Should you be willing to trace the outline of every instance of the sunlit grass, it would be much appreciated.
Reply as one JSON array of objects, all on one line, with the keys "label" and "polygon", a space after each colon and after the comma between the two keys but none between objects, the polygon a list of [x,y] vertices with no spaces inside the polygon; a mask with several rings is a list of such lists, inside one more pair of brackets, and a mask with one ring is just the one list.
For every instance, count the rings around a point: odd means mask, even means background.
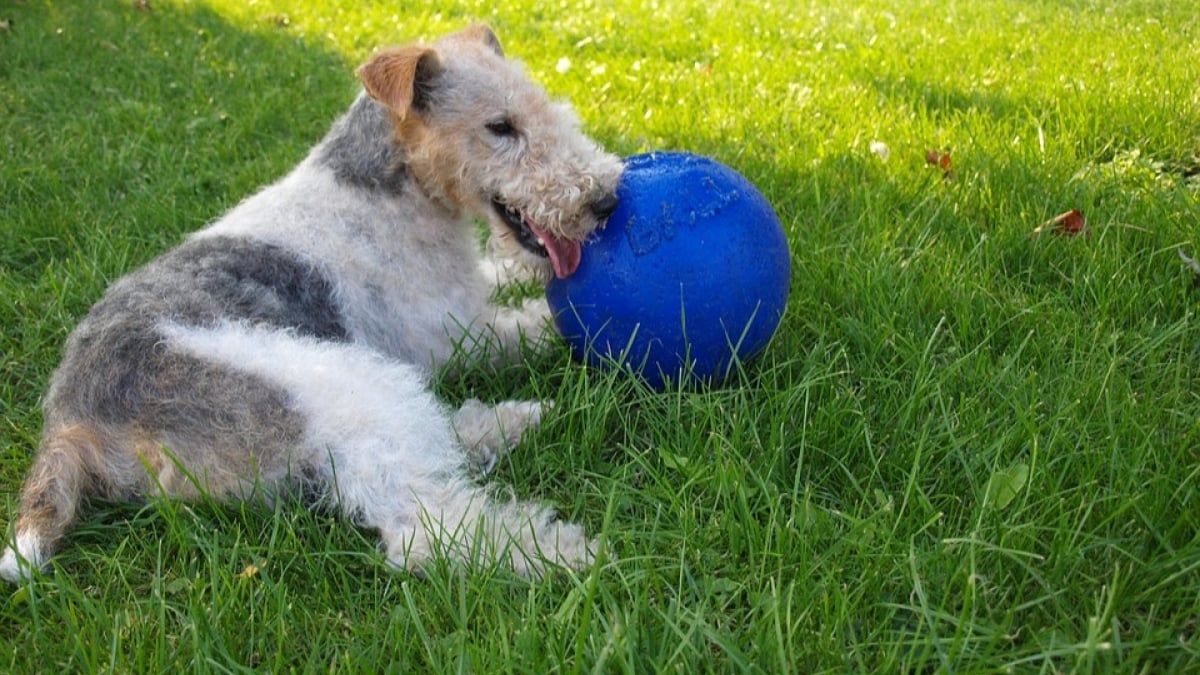
[{"label": "sunlit grass", "polygon": [[[9,3],[0,10],[0,206],[0,477],[7,519],[41,427],[37,404],[68,331],[113,279],[167,248],[297,162],[356,93],[351,69],[380,45],[435,36],[486,19],[535,78],[576,106],[590,134],[621,155],[666,148],[710,154],[750,177],[772,201],[792,242],[793,287],[788,312],[770,349],[723,388],[647,393],[619,376],[584,370],[561,348],[500,370],[477,369],[436,386],[446,399],[555,398],[555,415],[491,477],[520,495],[545,497],[606,541],[613,556],[591,571],[531,583],[494,569],[459,575],[439,567],[422,579],[388,570],[368,533],[298,505],[96,505],[44,579],[0,594],[0,669],[111,671],[697,671],[812,672],[1183,671],[1200,665],[1200,503],[1200,349],[1196,281],[1175,251],[1200,249],[1200,17],[1188,2],[790,2],[368,3],[320,2],[123,2]],[[1086,235],[1030,234],[1070,208],[1085,214]],[[950,173],[926,161],[930,150],[950,155]]]}]

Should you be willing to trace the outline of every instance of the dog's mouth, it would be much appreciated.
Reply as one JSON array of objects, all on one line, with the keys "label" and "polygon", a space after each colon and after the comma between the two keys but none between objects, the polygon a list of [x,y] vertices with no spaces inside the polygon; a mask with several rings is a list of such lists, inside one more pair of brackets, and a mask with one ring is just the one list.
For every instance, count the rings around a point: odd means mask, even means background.
[{"label": "dog's mouth", "polygon": [[504,223],[509,227],[517,241],[522,247],[534,254],[549,259],[555,275],[559,279],[567,278],[577,270],[581,259],[581,244],[576,241],[557,237],[536,225],[520,211],[508,205],[498,198],[493,198],[492,203],[494,209]]}]

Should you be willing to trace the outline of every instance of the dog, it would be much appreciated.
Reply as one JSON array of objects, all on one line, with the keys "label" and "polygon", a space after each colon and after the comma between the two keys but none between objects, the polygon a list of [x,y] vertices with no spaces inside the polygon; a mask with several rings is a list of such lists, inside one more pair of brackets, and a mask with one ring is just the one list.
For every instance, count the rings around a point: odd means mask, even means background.
[{"label": "dog", "polygon": [[[433,42],[381,50],[356,71],[365,90],[295,169],[142,268],[115,282],[72,333],[44,400],[44,432],[20,498],[18,516],[0,562],[0,576],[17,583],[45,567],[88,499],[131,500],[154,498],[269,499],[298,489],[330,504],[356,526],[378,530],[389,564],[417,572],[441,555],[457,565],[500,564],[534,577],[556,567],[585,568],[594,559],[595,545],[577,524],[559,521],[546,505],[500,497],[474,479],[540,421],[548,406],[538,401],[507,401],[491,406],[472,399],[453,411],[437,400],[427,382],[466,344],[487,344],[491,359],[518,359],[522,340],[534,344],[553,338],[552,316],[543,298],[503,307],[493,299],[498,284],[517,278],[567,277],[579,266],[582,242],[614,211],[622,162],[582,133],[575,113],[529,80],[519,62],[507,59],[494,31],[477,24]],[[479,244],[479,220],[489,229],[488,257]]]}]

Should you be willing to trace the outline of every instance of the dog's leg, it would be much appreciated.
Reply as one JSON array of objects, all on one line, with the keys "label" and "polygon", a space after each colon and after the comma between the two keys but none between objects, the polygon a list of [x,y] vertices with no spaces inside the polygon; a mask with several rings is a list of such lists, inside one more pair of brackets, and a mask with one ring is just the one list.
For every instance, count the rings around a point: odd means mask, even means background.
[{"label": "dog's leg", "polygon": [[479,268],[489,287],[494,290],[510,284],[536,280],[543,281],[542,275],[533,269],[506,256],[499,250],[499,246],[494,237],[489,238],[485,255],[480,261]]},{"label": "dog's leg", "polygon": [[[558,521],[552,509],[542,504],[499,498],[472,481],[464,468],[465,460],[493,465],[497,455],[512,446],[525,430],[538,425],[544,405],[537,402],[503,402],[493,407],[471,400],[455,412],[443,429],[460,440],[448,440],[436,426],[427,428],[422,439],[382,423],[376,434],[361,426],[332,460],[340,499],[346,512],[358,516],[364,525],[379,529],[391,565],[420,572],[431,560],[441,556],[466,567],[502,563],[525,575],[541,576],[550,564],[579,568],[589,565],[596,548],[579,525]],[[408,400],[396,407],[422,407],[421,398],[433,403],[432,394],[424,390],[403,394]],[[425,466],[413,467],[413,456],[428,458]],[[475,448],[463,448],[462,439],[474,444]],[[352,484],[345,479],[348,473],[356,477]]]},{"label": "dog's leg", "polygon": [[[199,355],[257,375],[289,391],[293,405],[305,420],[304,443],[308,449],[296,458],[315,469],[328,487],[330,499],[358,524],[379,530],[392,565],[419,570],[433,555],[444,554],[463,564],[502,562],[525,574],[540,574],[548,563],[580,567],[590,562],[590,544],[580,526],[557,522],[548,508],[536,504],[496,499],[470,479],[467,454],[456,438],[451,418],[428,389],[419,368],[388,360],[362,346],[303,339],[286,332],[240,325],[228,325],[212,329],[169,328],[163,331],[171,341]],[[499,406],[500,415],[516,426],[530,426],[539,407]],[[483,432],[468,434],[478,440],[495,439],[497,430],[481,425]]]},{"label": "dog's leg", "polygon": [[405,511],[405,520],[396,520],[381,530],[389,561],[398,567],[420,572],[430,560],[439,556],[470,567],[501,563],[526,576],[542,576],[550,565],[581,569],[591,564],[597,546],[586,537],[580,525],[558,521],[552,509],[537,503],[498,499],[483,488],[460,479],[428,486],[430,490],[417,496],[419,507],[416,522],[410,520],[412,513]]},{"label": "dog's leg", "polygon": [[495,356],[498,362],[507,362],[519,359],[521,343],[525,342],[536,346],[544,344],[555,335],[552,312],[544,298],[526,299],[519,307],[493,307],[494,314],[488,323],[491,333],[495,338],[499,347]]},{"label": "dog's leg", "polygon": [[[365,526],[379,529],[391,565],[420,572],[436,556],[467,566],[506,564],[521,574],[540,576],[550,564],[581,568],[591,563],[594,547],[579,525],[559,522],[550,508],[537,503],[498,498],[472,481],[465,467],[469,453],[453,439],[456,432],[476,440],[508,445],[520,434],[516,427],[530,427],[540,415],[540,404],[515,402],[490,408],[479,403],[469,404],[441,424],[435,424],[438,416],[429,414],[419,428],[399,428],[391,418],[356,420],[356,427],[331,450],[330,467],[341,508]],[[427,390],[401,392],[374,391],[371,395],[393,403],[396,409],[429,410],[437,403]]]},{"label": "dog's leg", "polygon": [[539,425],[545,404],[535,401],[506,401],[490,407],[476,399],[470,399],[463,404],[452,418],[452,425],[459,441],[474,465],[478,467],[486,474],[493,469],[497,460],[515,446],[526,431]]}]

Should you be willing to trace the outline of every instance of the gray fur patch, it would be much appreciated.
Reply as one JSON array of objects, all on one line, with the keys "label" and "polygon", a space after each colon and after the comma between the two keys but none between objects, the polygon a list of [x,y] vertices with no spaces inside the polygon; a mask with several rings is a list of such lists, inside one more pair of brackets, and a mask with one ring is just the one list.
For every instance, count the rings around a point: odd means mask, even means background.
[{"label": "gray fur patch", "polygon": [[248,451],[283,452],[301,436],[302,422],[284,390],[263,380],[170,348],[155,328],[162,320],[188,325],[212,325],[222,321],[241,321],[272,326],[327,340],[346,340],[346,333],[333,299],[332,286],[319,269],[277,246],[229,237],[193,239],[115,283],[72,333],[45,402],[47,429],[72,420],[93,420],[128,428],[152,430],[163,440],[180,439],[173,451],[183,453],[189,447],[227,451],[231,461],[245,463]]},{"label": "gray fur patch", "polygon": [[315,152],[318,163],[331,168],[339,182],[368,190],[400,194],[407,178],[404,153],[395,141],[393,124],[386,108],[363,93],[356,100],[347,113],[337,120]]}]

